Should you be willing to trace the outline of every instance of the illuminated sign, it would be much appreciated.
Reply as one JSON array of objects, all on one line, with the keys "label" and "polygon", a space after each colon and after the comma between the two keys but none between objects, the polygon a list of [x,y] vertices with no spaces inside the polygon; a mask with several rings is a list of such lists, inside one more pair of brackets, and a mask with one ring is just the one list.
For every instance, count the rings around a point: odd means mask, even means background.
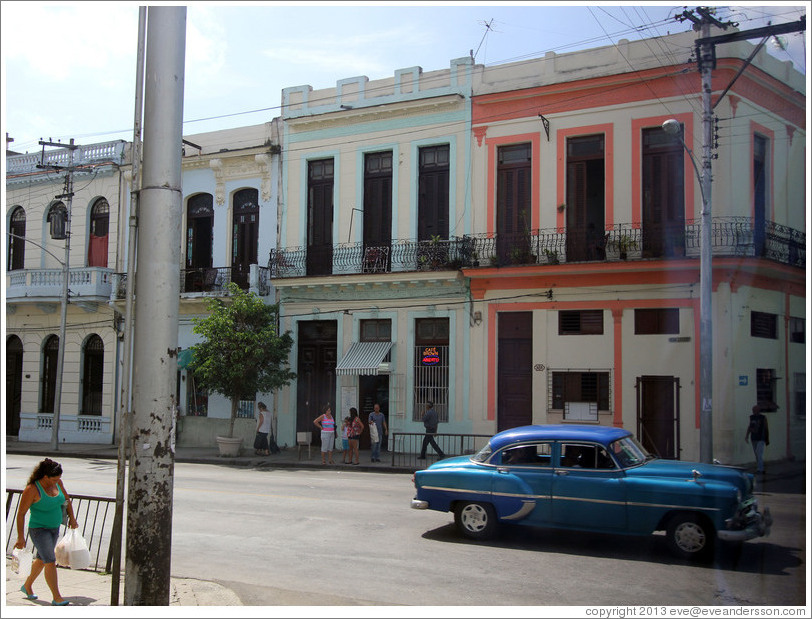
[{"label": "illuminated sign", "polygon": [[425,347],[421,355],[421,361],[423,365],[436,365],[440,363],[440,358],[439,353],[436,347]]}]

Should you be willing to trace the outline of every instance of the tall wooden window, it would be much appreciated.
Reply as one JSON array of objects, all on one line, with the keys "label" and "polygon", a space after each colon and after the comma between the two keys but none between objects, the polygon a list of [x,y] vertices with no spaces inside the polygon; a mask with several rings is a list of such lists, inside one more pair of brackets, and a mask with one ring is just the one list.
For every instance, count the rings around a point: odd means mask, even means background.
[{"label": "tall wooden window", "polygon": [[81,413],[87,415],[102,415],[104,355],[104,347],[103,342],[99,336],[94,334],[85,342],[83,353],[82,398],[82,408]]},{"label": "tall wooden window", "polygon": [[247,289],[249,285],[250,264],[258,264],[258,232],[259,218],[258,191],[254,189],[244,189],[234,193],[233,205],[232,262],[232,281],[236,282],[242,289]]},{"label": "tall wooden window", "polygon": [[7,264],[9,270],[18,270],[24,268],[25,252],[26,216],[24,209],[18,206],[14,210],[11,216],[9,224],[9,231],[13,236],[8,236],[8,257]]},{"label": "tall wooden window", "polygon": [[500,263],[518,263],[527,262],[530,254],[532,175],[532,148],[530,143],[498,147],[496,213],[497,253]]},{"label": "tall wooden window", "polygon": [[642,193],[643,257],[684,256],[684,159],[683,146],[659,127],[642,130]]},{"label": "tall wooden window", "polygon": [[204,193],[193,196],[188,200],[187,207],[186,238],[186,269],[199,268],[208,268],[212,266],[212,250],[214,217],[213,198],[211,194]]},{"label": "tall wooden window", "polygon": [[567,257],[568,261],[605,259],[603,239],[605,235],[605,136],[601,134],[594,135],[573,137],[567,139],[567,183],[566,187]]},{"label": "tall wooden window", "polygon": [[55,335],[51,335],[47,339],[43,348],[43,352],[41,376],[41,397],[40,412],[45,413],[54,413],[59,343],[59,337]]},{"label": "tall wooden window", "polygon": [[805,319],[797,317],[790,317],[790,342],[797,343],[805,343]]},{"label": "tall wooden window", "polygon": [[418,206],[418,240],[430,240],[437,237],[447,240],[449,233],[449,163],[450,148],[448,144],[419,148]]},{"label": "tall wooden window", "polygon": [[769,142],[767,138],[756,133],[753,137],[753,211],[754,217],[753,226],[755,255],[759,256],[763,254],[766,237],[766,231],[765,226],[767,217],[768,183],[768,160]]},{"label": "tall wooden window", "polygon": [[389,247],[391,243],[392,211],[392,151],[365,154],[364,189],[364,232],[364,247]]},{"label": "tall wooden window", "polygon": [[308,162],[307,260],[307,275],[327,275],[332,273],[332,241],[334,177],[334,160],[330,159],[316,160]]},{"label": "tall wooden window", "polygon": [[96,201],[91,209],[90,220],[90,234],[88,244],[88,258],[87,262],[89,267],[107,267],[108,261],[109,214],[109,204],[106,199],[101,198]]}]

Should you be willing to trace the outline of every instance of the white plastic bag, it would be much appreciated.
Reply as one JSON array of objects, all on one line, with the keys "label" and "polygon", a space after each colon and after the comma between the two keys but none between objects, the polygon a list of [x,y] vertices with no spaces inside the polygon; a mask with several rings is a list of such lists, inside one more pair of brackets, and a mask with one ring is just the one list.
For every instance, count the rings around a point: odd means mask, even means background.
[{"label": "white plastic bag", "polygon": [[[70,527],[56,546],[57,563],[64,566],[73,569],[86,569],[90,564],[90,553],[86,541],[77,529],[70,529]],[[60,546],[64,547],[60,552]]]},{"label": "white plastic bag", "polygon": [[27,577],[30,574],[33,560],[33,553],[26,548],[20,549],[14,548],[12,551],[12,570],[16,573]]}]

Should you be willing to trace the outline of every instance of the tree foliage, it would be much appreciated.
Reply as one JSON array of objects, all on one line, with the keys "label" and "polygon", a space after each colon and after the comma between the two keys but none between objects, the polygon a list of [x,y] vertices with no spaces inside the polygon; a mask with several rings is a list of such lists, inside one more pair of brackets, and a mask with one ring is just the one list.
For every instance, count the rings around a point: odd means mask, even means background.
[{"label": "tree foliage", "polygon": [[228,285],[228,297],[211,299],[208,305],[209,316],[194,320],[193,332],[203,337],[203,341],[194,346],[191,367],[201,385],[230,399],[232,405],[228,437],[233,437],[233,428],[239,401],[246,396],[253,398],[257,392],[272,392],[288,384],[296,375],[289,370],[288,361],[293,342],[290,332],[278,333],[279,305],[266,305],[255,293],[243,291],[233,282]]}]

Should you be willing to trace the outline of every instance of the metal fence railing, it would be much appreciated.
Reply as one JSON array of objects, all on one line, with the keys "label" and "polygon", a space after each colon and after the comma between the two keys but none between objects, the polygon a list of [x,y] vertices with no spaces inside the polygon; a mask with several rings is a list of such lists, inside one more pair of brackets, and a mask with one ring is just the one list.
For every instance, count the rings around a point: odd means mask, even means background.
[{"label": "metal fence railing", "polygon": [[[425,460],[418,460],[425,433],[409,433],[393,432],[389,441],[389,451],[392,466],[401,468],[414,469],[422,468],[438,460],[437,454],[431,446],[427,448]],[[434,438],[446,457],[462,455],[473,455],[486,445],[492,435],[476,434],[469,434],[437,433]]]},{"label": "metal fence railing", "polygon": [[[113,524],[115,513],[115,498],[71,494],[74,513],[79,524],[79,530],[86,541],[91,555],[91,565],[86,569],[99,572],[111,572],[113,558],[112,547],[112,540]],[[7,557],[10,556],[17,539],[16,519],[22,490],[8,488],[7,492],[6,509],[6,525],[7,535],[5,551]],[[65,532],[67,524],[63,524],[60,528],[60,536]],[[25,541],[29,543],[27,532]]]}]

